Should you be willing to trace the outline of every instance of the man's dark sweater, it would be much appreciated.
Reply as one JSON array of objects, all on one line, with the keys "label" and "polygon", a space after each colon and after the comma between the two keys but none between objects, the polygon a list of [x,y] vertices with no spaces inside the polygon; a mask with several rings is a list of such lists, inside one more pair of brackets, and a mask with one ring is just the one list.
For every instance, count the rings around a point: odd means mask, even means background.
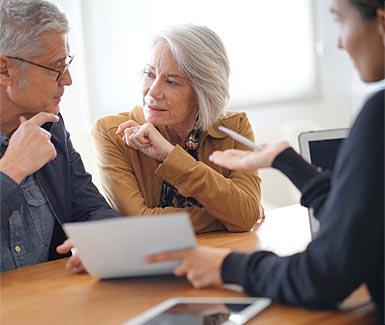
[{"label": "man's dark sweater", "polygon": [[356,120],[347,139],[342,144],[332,176],[327,171],[319,173],[314,167],[309,165],[291,148],[284,151],[275,159],[273,166],[289,177],[302,193],[301,204],[307,207],[312,207],[321,224],[318,236],[308,246],[304,252],[285,257],[280,257],[269,251],[259,251],[252,254],[232,253],[225,258],[222,267],[222,277],[225,283],[235,283],[242,286],[249,295],[269,297],[278,302],[314,309],[333,308],[353,291],[362,284],[366,284],[377,307],[382,323],[384,311],[384,91],[381,91],[368,100]]}]

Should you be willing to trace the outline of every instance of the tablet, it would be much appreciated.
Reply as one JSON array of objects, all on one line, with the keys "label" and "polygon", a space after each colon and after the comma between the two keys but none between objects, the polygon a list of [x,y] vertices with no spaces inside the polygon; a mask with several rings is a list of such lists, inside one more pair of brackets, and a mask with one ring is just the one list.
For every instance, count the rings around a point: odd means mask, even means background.
[{"label": "tablet", "polygon": [[[298,137],[300,152],[303,158],[313,165],[317,166],[321,170],[328,170],[332,171],[334,167],[340,146],[345,138],[347,137],[349,130],[348,128],[343,128],[339,129],[333,129],[316,131],[302,132]],[[311,209],[309,209],[309,217],[311,234],[313,239],[315,238],[319,230],[319,221],[315,218]]]},{"label": "tablet", "polygon": [[267,298],[243,298],[219,297],[185,298],[181,297],[167,300],[133,319],[123,324],[126,325],[137,325],[144,324],[148,325],[163,324],[173,325],[176,324],[190,325],[205,324],[233,324],[243,324],[270,305],[271,300]]},{"label": "tablet", "polygon": [[167,251],[191,248],[196,245],[196,238],[188,213],[176,213],[151,216],[126,217],[64,224],[64,229],[77,251],[82,262],[89,274],[100,279],[154,275],[171,274],[173,269],[181,262],[177,261],[146,264],[143,259],[149,255]]},{"label": "tablet", "polygon": [[342,128],[340,129],[334,129],[314,131],[304,132],[300,133],[298,137],[299,146],[301,154],[308,162],[325,170],[328,169],[333,170],[339,148],[343,140],[347,137],[349,130],[348,128]]}]

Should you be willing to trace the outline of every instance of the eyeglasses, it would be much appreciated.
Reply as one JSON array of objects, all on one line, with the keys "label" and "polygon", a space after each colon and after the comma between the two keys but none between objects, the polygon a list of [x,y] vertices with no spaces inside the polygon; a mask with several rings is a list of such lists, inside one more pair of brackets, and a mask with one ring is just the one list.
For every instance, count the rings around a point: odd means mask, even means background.
[{"label": "eyeglasses", "polygon": [[18,60],[24,62],[43,68],[51,71],[57,73],[57,76],[55,81],[58,81],[68,69],[70,65],[74,58],[74,55],[69,55],[66,57],[66,61],[62,70],[61,71],[59,70],[53,69],[49,67],[44,66],[40,64],[35,63],[28,60],[17,57],[11,56],[5,56],[9,59],[11,59]]}]

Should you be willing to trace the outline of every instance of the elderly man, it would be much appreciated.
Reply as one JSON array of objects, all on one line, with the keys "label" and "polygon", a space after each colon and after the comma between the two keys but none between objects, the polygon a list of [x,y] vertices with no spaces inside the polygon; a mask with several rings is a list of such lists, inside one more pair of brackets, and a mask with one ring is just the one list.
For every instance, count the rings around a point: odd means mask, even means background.
[{"label": "elderly man", "polygon": [[[73,58],[69,53],[67,38],[68,22],[64,14],[54,5],[45,1],[35,0],[0,0],[0,164],[1,208],[0,249],[1,259],[0,270],[4,271],[61,257],[55,250],[66,238],[61,226],[65,222],[92,220],[119,216],[109,206],[92,182],[91,177],[85,170],[80,156],[74,149],[59,112],[59,104],[65,88],[73,83],[68,68]],[[69,253],[70,243],[58,250],[62,253]]]}]

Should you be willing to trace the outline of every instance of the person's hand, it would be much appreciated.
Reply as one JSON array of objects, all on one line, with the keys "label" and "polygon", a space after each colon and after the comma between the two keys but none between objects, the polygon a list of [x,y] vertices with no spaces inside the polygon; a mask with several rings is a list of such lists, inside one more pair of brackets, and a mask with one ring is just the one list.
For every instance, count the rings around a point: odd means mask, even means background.
[{"label": "person's hand", "polygon": [[164,262],[169,261],[180,260],[181,262],[173,271],[174,275],[187,278],[195,288],[202,288],[210,286],[219,287],[223,285],[223,282],[221,276],[221,267],[226,256],[231,252],[230,249],[214,248],[199,246],[198,247],[191,249],[167,252],[153,255],[146,257],[144,262],[149,263]]},{"label": "person's hand", "polygon": [[234,149],[231,149],[223,151],[216,151],[210,155],[209,160],[215,163],[228,169],[235,170],[249,171],[252,172],[260,168],[264,168],[271,167],[274,160],[280,153],[290,146],[287,141],[282,141],[272,144],[262,144],[260,150],[256,151],[246,151]]},{"label": "person's hand", "polygon": [[73,255],[69,258],[66,264],[66,269],[70,270],[73,273],[82,273],[87,271],[81,262],[79,255],[77,253],[75,248],[73,248],[72,242],[68,239],[61,244],[62,245],[57,246],[56,251],[60,254],[66,254],[71,251]]},{"label": "person's hand", "polygon": [[117,130],[116,133],[117,135],[121,135],[124,141],[125,141],[126,135],[128,135],[128,136],[134,133],[134,129],[136,131],[140,126],[141,125],[132,120],[129,120],[119,125]]},{"label": "person's hand", "polygon": [[142,152],[146,155],[155,160],[159,161],[163,161],[174,148],[174,146],[164,138],[162,134],[156,129],[154,125],[150,123],[146,123],[142,125],[137,124],[135,121],[130,120],[118,126],[117,135],[121,134],[125,142],[129,147]]},{"label": "person's hand", "polygon": [[4,155],[0,160],[0,170],[6,174],[16,182],[20,183],[22,179],[38,170],[51,160],[55,159],[57,153],[54,146],[50,140],[52,135],[40,126],[48,122],[59,122],[59,117],[50,113],[42,112],[37,114],[27,121],[22,115],[20,118],[20,125],[10,138],[8,147]]}]

